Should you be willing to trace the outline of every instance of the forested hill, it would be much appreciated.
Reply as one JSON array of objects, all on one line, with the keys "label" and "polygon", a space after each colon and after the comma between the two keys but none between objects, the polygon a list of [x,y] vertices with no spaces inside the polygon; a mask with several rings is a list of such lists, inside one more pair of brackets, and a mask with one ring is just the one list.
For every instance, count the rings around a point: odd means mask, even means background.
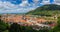
[{"label": "forested hill", "polygon": [[46,5],[39,7],[36,9],[34,10],[60,10],[60,5],[50,4],[48,5]]},{"label": "forested hill", "polygon": [[38,15],[49,15],[56,14],[60,13],[60,5],[53,4],[50,4],[46,5],[39,7],[36,9],[25,14],[27,14]]}]

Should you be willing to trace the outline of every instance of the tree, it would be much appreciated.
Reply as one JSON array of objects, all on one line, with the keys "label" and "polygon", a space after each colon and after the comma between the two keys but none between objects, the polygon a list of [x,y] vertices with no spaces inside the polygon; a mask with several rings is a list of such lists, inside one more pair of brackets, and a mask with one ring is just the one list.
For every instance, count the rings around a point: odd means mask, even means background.
[{"label": "tree", "polygon": [[1,19],[1,15],[0,17],[0,32],[2,32],[6,30],[7,30],[7,26],[9,26],[2,20]]},{"label": "tree", "polygon": [[10,26],[9,31],[10,32],[21,32],[21,29],[19,24],[15,23],[14,23]]},{"label": "tree", "polygon": [[60,32],[60,17],[58,17],[57,26],[53,27],[55,28],[50,31],[52,32]]}]

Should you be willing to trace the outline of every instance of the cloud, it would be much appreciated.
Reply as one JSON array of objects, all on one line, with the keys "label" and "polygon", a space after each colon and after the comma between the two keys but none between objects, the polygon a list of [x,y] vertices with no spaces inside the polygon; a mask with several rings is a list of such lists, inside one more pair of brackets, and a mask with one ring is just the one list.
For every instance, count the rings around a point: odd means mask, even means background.
[{"label": "cloud", "polygon": [[25,6],[29,4],[25,2],[24,2],[19,5],[16,5],[11,3],[7,1],[4,2],[0,1],[0,13],[25,13],[36,8],[37,7],[31,6],[33,7],[27,7]]},{"label": "cloud", "polygon": [[[10,3],[12,2],[6,1],[0,1],[0,13],[25,13],[31,11],[29,10],[33,10],[40,6],[44,4],[50,4],[50,1],[45,1],[40,3],[40,0],[33,0],[34,3],[29,3],[28,0],[22,0],[22,3],[18,4],[18,5]],[[13,2],[15,2],[14,0]]]},{"label": "cloud", "polygon": [[54,0],[54,4],[60,5],[60,0]]},{"label": "cloud", "polygon": [[28,6],[29,6],[29,5],[28,1],[21,1],[23,2],[19,5],[24,7]]},{"label": "cloud", "polygon": [[45,0],[41,2],[44,4],[50,4],[50,0]]},{"label": "cloud", "polygon": [[33,0],[34,3],[38,3],[40,1],[38,0]]}]

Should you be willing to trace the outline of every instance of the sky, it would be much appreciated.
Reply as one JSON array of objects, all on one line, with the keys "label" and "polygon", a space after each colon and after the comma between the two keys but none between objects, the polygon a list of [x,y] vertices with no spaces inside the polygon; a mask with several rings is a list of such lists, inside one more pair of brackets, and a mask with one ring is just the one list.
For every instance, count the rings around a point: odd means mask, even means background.
[{"label": "sky", "polygon": [[[52,4],[57,2],[60,2],[60,1],[53,2],[55,1],[53,0],[48,1],[38,0],[0,0],[0,14],[5,13],[26,13],[37,8],[46,4]],[[58,4],[60,3],[56,3]]]}]

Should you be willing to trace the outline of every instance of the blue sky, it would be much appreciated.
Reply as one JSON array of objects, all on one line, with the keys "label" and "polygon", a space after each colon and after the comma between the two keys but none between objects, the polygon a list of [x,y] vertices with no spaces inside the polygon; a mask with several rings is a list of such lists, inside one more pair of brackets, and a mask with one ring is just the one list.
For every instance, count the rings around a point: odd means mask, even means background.
[{"label": "blue sky", "polygon": [[[3,1],[8,1],[12,3],[13,4],[18,4],[22,3],[22,0],[1,0],[1,1],[5,2]],[[33,0],[26,0],[30,3],[34,3]],[[50,0],[51,4],[53,1],[54,0]],[[39,0],[41,2],[44,0]],[[15,2],[14,3],[14,1],[15,1]]]},{"label": "blue sky", "polygon": [[44,2],[44,4],[42,0],[36,0],[38,1],[34,0],[0,0],[0,13],[25,13],[30,11],[31,10],[37,9],[36,8],[41,6],[45,4],[50,4],[48,3],[52,4],[54,1],[55,0],[51,0],[48,2]]}]

